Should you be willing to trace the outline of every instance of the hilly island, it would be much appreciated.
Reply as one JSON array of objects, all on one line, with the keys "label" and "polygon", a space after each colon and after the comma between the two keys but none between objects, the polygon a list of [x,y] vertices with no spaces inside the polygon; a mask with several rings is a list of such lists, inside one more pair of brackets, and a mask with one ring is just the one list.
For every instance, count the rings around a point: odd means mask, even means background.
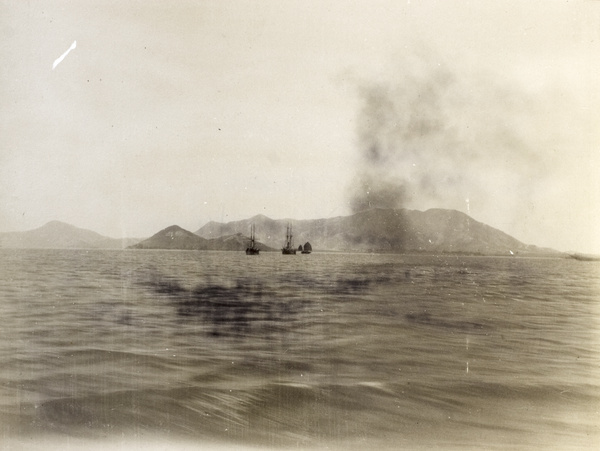
[{"label": "hilly island", "polygon": [[103,249],[116,248],[242,251],[247,247],[251,225],[255,225],[257,245],[261,251],[279,251],[284,243],[287,225],[292,225],[295,245],[311,242],[314,251],[414,253],[456,253],[482,255],[560,255],[560,252],[523,243],[499,230],[475,220],[462,212],[444,209],[431,209],[424,212],[415,210],[375,208],[347,216],[311,220],[272,219],[261,214],[244,220],[223,223],[210,221],[195,232],[188,231],[176,225],[165,228],[147,239],[117,239],[105,237],[94,232],[55,221],[49,223],[37,229],[23,232],[0,233],[0,245],[4,248],[90,248]]}]

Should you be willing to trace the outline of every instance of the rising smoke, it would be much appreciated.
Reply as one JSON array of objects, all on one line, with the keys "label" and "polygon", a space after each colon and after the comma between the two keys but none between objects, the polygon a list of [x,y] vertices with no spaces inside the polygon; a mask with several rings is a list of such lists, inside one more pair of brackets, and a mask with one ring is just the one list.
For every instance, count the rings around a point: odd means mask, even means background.
[{"label": "rising smoke", "polygon": [[393,78],[375,83],[359,83],[358,90],[361,107],[357,120],[357,141],[360,165],[349,193],[349,205],[354,213],[372,208],[414,208],[422,210],[434,207],[467,210],[471,204],[482,206],[495,196],[509,197],[522,195],[530,189],[531,179],[539,176],[541,169],[531,136],[535,104],[526,94],[500,81],[500,77],[465,76],[445,65],[421,57],[404,63]]}]

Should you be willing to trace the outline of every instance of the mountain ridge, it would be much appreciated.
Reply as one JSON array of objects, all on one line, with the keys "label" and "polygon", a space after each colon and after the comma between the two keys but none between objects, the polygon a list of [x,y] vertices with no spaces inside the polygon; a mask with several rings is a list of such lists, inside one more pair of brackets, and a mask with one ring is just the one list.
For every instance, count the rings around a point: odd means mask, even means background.
[{"label": "mountain ridge", "polygon": [[141,240],[137,238],[110,238],[93,231],[77,227],[57,220],[53,220],[36,229],[20,232],[8,232],[0,233],[0,246],[3,248],[29,248],[52,249],[123,249]]},{"label": "mountain ridge", "polygon": [[173,249],[242,251],[248,246],[250,226],[254,223],[258,246],[263,251],[280,250],[284,243],[287,224],[292,224],[295,246],[310,242],[314,251],[375,252],[458,253],[484,255],[567,255],[558,251],[525,244],[498,229],[482,223],[459,211],[436,208],[424,211],[401,209],[389,209],[375,208],[347,216],[315,219],[273,219],[261,214],[242,220],[224,223],[209,221],[194,233],[175,225],[166,228],[146,239],[130,238],[121,239],[109,238],[87,229],[83,229],[58,221],[50,221],[43,226],[29,231],[0,233],[0,246],[4,248],[111,249]]},{"label": "mountain ridge", "polygon": [[477,221],[464,213],[454,210],[435,208],[425,211],[402,209],[390,209],[376,208],[359,212],[353,215],[309,220],[279,219],[275,220],[260,214],[248,219],[223,223],[211,221],[196,231],[196,235],[206,238],[213,238],[246,230],[254,222],[258,239],[272,247],[281,247],[284,240],[286,227],[289,222],[293,227],[296,245],[309,241],[315,250],[366,252],[389,252],[462,253],[488,255],[545,254],[561,254],[560,252],[523,243],[498,229]]},{"label": "mountain ridge", "polygon": [[[172,225],[158,232],[151,237],[129,247],[132,249],[169,249],[192,250],[210,250],[243,251],[248,246],[249,238],[240,233],[226,235],[215,238],[204,238],[197,235],[176,225]],[[262,251],[274,251],[275,249],[270,248],[262,243],[256,241],[256,246]]]}]

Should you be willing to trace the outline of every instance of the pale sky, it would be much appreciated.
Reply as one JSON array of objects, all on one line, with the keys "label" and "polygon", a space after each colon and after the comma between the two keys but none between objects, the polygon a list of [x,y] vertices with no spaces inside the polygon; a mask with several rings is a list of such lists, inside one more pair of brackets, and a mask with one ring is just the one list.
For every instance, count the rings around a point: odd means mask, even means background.
[{"label": "pale sky", "polygon": [[[207,222],[244,219],[260,213],[273,218],[311,219],[352,214],[353,207],[377,198],[376,191],[392,186],[401,194],[396,205],[421,211],[433,207],[457,209],[526,243],[562,250],[600,253],[600,1],[305,1],[0,1],[0,232],[30,230],[56,219],[112,237],[147,237],[174,223],[194,232]],[[76,46],[53,68],[53,64],[76,42]]]}]

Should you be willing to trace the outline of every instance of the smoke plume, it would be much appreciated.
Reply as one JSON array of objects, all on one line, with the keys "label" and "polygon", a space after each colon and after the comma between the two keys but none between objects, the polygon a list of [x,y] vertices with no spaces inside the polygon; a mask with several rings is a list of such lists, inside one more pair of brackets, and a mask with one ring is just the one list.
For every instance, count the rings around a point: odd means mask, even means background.
[{"label": "smoke plume", "polygon": [[374,208],[414,208],[422,210],[433,207],[457,209],[469,212],[470,205],[485,209],[489,199],[500,196],[505,200],[521,196],[530,189],[531,179],[539,176],[543,169],[539,163],[539,157],[533,150],[532,132],[535,128],[535,102],[523,92],[495,77],[466,75],[445,65],[422,58],[405,62],[394,78],[374,83],[360,83],[358,90],[361,107],[357,120],[357,141],[360,165],[349,193],[349,204],[353,212]]}]

